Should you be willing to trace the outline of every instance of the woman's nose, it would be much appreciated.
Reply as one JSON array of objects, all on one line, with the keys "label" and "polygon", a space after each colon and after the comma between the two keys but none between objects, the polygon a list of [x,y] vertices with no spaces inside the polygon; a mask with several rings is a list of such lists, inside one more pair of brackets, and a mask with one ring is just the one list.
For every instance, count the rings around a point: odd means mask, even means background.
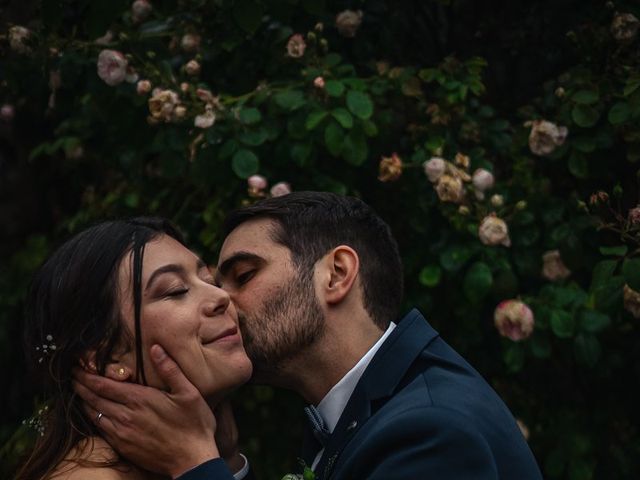
[{"label": "woman's nose", "polygon": [[212,291],[209,291],[208,295],[209,295],[204,304],[204,313],[208,316],[216,316],[225,313],[229,306],[230,302],[230,298],[227,292],[218,287],[213,287]]}]

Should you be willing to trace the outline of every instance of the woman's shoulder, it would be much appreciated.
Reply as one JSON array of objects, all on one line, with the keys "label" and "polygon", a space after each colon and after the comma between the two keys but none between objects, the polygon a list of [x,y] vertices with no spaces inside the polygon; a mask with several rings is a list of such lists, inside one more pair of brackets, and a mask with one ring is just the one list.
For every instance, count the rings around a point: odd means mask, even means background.
[{"label": "woman's shoulder", "polygon": [[103,438],[95,436],[81,441],[57,467],[49,479],[54,480],[85,480],[89,478],[96,480],[155,480],[159,478],[126,462],[121,460],[119,456]]}]

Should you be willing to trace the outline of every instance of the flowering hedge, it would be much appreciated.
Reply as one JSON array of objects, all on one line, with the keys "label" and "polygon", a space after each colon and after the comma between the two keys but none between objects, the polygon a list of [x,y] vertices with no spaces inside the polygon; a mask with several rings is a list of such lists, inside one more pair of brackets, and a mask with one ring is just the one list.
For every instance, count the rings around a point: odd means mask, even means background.
[{"label": "flowering hedge", "polygon": [[[220,241],[220,222],[229,209],[265,197],[303,189],[326,190],[361,196],[390,223],[400,243],[406,270],[406,307],[418,306],[447,339],[491,382],[514,412],[548,479],[624,478],[640,470],[639,395],[630,387],[640,380],[638,349],[640,308],[640,216],[637,163],[640,158],[640,7],[634,2],[533,2],[496,9],[467,0],[323,2],[313,1],[264,2],[260,0],[106,1],[44,1],[26,15],[4,26],[0,88],[2,149],[14,158],[1,167],[18,178],[14,182],[39,200],[24,212],[1,213],[18,224],[8,240],[7,268],[0,273],[0,340],[7,363],[19,364],[18,334],[22,298],[29,275],[58,240],[98,219],[143,213],[169,216],[185,231],[191,245],[213,264]],[[278,425],[299,423],[296,400],[265,387],[245,387],[237,398],[246,449],[264,478],[277,477],[292,467],[300,431],[283,432]],[[31,411],[32,388],[10,380],[2,431],[9,466],[28,442],[26,430],[13,431]]]}]

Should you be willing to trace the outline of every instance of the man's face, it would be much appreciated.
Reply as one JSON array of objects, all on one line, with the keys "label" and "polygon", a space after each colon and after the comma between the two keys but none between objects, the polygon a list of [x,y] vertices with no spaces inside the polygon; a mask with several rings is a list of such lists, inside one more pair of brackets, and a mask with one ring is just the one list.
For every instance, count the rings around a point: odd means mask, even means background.
[{"label": "man's face", "polygon": [[257,381],[267,380],[278,372],[284,363],[291,360],[321,336],[324,330],[324,322],[322,312],[316,297],[313,281],[313,272],[301,275],[292,262],[290,251],[271,239],[274,223],[271,219],[257,219],[241,224],[227,237],[221,249],[216,277],[218,284],[228,292],[237,309],[245,347],[248,355],[254,363],[254,376]]}]

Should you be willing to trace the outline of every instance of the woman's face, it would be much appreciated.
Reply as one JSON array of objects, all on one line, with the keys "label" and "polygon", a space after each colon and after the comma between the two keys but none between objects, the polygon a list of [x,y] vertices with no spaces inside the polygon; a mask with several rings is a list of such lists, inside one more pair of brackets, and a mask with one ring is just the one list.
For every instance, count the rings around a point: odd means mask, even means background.
[{"label": "woman's face", "polygon": [[[160,344],[177,363],[187,377],[207,400],[215,401],[228,391],[248,381],[252,371],[252,365],[245,353],[240,332],[238,328],[237,313],[226,292],[213,285],[213,278],[207,267],[195,254],[167,235],[163,235],[145,245],[142,270],[141,295],[141,332],[145,374],[148,385],[160,388],[166,388],[154,368],[149,356],[150,347],[154,344]],[[131,269],[131,256],[126,256],[119,269],[119,295],[123,317],[130,332],[135,332]],[[121,360],[135,377],[135,350],[125,355]]]}]

